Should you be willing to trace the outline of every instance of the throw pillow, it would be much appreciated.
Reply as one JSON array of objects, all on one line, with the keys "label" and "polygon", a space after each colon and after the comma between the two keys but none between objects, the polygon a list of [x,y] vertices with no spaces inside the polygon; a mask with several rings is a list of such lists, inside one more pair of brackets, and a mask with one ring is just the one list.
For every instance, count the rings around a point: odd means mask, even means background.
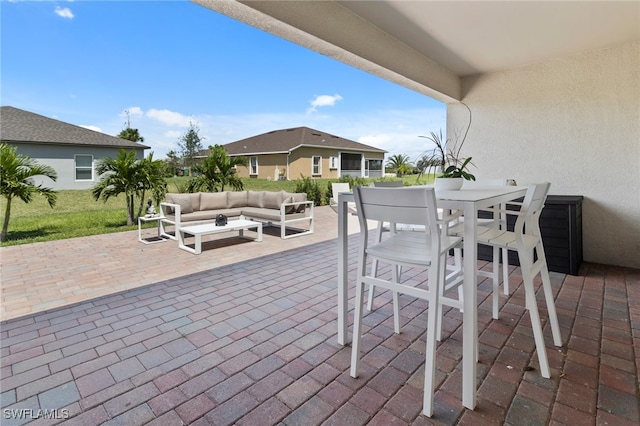
[{"label": "throw pillow", "polygon": [[202,211],[211,210],[219,210],[227,208],[227,196],[226,192],[212,192],[214,193],[202,192],[200,200],[200,206]]},{"label": "throw pillow", "polygon": [[191,213],[194,211],[192,206],[191,199],[191,194],[172,194],[172,199],[174,204],[180,205],[181,210],[181,214]]},{"label": "throw pillow", "polygon": [[[285,210],[285,214],[288,214],[295,213],[296,207],[297,206],[291,205],[290,206],[286,206]],[[283,203],[281,204],[292,203],[293,201],[292,197],[286,197],[283,201]]]},{"label": "throw pillow", "polygon": [[247,191],[247,206],[252,207],[263,208],[264,206],[264,191],[256,191],[251,190]]},{"label": "throw pillow", "polygon": [[228,208],[247,207],[247,191],[227,191],[227,196]]},{"label": "throw pillow", "polygon": [[263,207],[270,209],[279,209],[283,199],[281,192],[264,191]]}]

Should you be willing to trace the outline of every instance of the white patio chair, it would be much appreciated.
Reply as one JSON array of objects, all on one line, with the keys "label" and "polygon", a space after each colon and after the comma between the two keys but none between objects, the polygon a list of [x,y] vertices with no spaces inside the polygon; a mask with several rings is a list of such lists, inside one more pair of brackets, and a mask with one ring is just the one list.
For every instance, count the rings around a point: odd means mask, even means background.
[{"label": "white patio chair", "polygon": [[[385,222],[379,222],[376,230],[375,241],[380,243],[384,232],[399,232],[403,231],[416,232],[425,232],[427,228],[423,225],[396,223],[389,223],[387,226]],[[450,268],[454,271],[446,276],[445,295],[450,288],[458,287],[459,282],[462,278],[461,247],[456,247],[454,250],[456,254],[457,263]],[[399,188],[404,187],[403,181],[375,181],[371,183],[371,187],[390,188]],[[373,302],[375,295],[375,286],[369,286],[367,308],[370,312],[373,308]],[[458,299],[452,299],[446,298],[452,303],[446,303],[450,306],[462,308],[462,289],[459,287]],[[377,277],[378,267],[378,263],[377,259],[372,259],[372,274]],[[437,340],[440,341],[441,337],[441,329],[439,329]],[[443,214],[440,208],[438,211],[440,217]],[[399,267],[398,274],[401,274],[401,267]]]},{"label": "white patio chair", "polygon": [[[384,232],[390,232],[392,229],[397,230],[402,227],[397,224],[386,224],[385,222],[379,221],[376,230],[375,241],[380,243]],[[403,187],[404,183],[401,181],[374,181],[369,184],[373,187],[388,188],[396,188]],[[367,310],[371,311],[373,303],[375,288],[374,286],[370,286],[368,296]],[[377,275],[378,263],[374,258],[372,266],[375,275]],[[425,230],[423,226],[421,230]]]},{"label": "white patio chair", "polygon": [[[461,241],[461,237],[449,236],[442,232],[438,216],[434,191],[432,188],[407,188],[403,189],[381,188],[354,188],[354,194],[361,232],[358,253],[358,262],[352,355],[350,373],[353,378],[358,377],[362,331],[364,288],[365,284],[385,288],[392,291],[394,302],[394,328],[396,333],[400,333],[400,323],[398,297],[400,293],[429,301],[427,328],[423,409],[422,413],[430,417],[433,413],[433,391],[435,376],[436,333],[439,323],[448,250],[455,246]],[[367,224],[367,220],[422,225],[429,232],[393,232],[390,237],[370,245]],[[428,288],[420,288],[400,282],[398,271],[401,265],[411,267],[428,269]],[[391,265],[391,281],[374,276],[372,268],[367,275],[367,263],[368,259],[374,259]]]},{"label": "white patio chair", "polygon": [[[339,193],[351,192],[351,189],[349,183],[345,183],[339,182],[341,183],[331,183],[332,191],[332,197],[330,197],[329,203],[333,210],[337,212],[337,208],[338,198]],[[355,203],[350,202],[347,203],[347,207],[352,214],[355,214]]]},{"label": "white patio chair", "polygon": [[526,307],[529,312],[542,375],[545,379],[550,377],[549,366],[543,338],[542,329],[533,283],[534,276],[540,273],[555,346],[561,346],[562,342],[548,269],[539,226],[539,218],[550,187],[549,183],[530,185],[522,203],[507,203],[521,205],[519,210],[512,210],[500,209],[500,214],[517,216],[514,232],[487,226],[479,226],[477,230],[478,235],[477,239],[478,243],[504,249],[517,251],[523,278]]},{"label": "white patio chair", "polygon": [[[493,318],[498,320],[499,302],[499,294],[500,270],[502,270],[502,275],[503,291],[505,295],[509,295],[509,279],[508,252],[508,248],[502,248],[502,264],[500,261],[500,248],[494,246],[492,252],[492,272],[478,270],[478,275],[492,279],[493,308],[492,309]],[[493,218],[476,218],[477,224],[481,226],[493,227],[499,229],[506,229],[506,216],[500,212],[500,209],[504,210],[506,206],[495,206],[489,211],[493,214]],[[508,179],[478,179],[475,181],[464,181],[462,189],[468,188],[494,186],[507,186]],[[460,223],[454,228],[454,233],[458,233],[463,229],[464,215],[459,220]],[[457,257],[462,253],[456,252],[455,265],[461,265],[461,259]]]}]

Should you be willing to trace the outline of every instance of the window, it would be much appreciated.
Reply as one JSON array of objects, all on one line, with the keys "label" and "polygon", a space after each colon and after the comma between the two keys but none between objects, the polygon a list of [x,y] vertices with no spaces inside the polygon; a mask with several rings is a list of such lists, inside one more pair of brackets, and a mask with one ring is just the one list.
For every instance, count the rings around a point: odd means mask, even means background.
[{"label": "window", "polygon": [[338,167],[338,158],[333,156],[329,158],[329,165],[330,169],[337,169]]},{"label": "window", "polygon": [[383,176],[382,172],[382,160],[374,159],[365,159],[365,177],[379,177]]},{"label": "window", "polygon": [[93,181],[93,155],[75,155],[75,179],[78,181]]},{"label": "window", "polygon": [[312,159],[312,175],[321,175],[322,171],[321,170],[321,156],[313,156]]},{"label": "window", "polygon": [[341,171],[357,171],[359,172],[362,168],[362,155],[358,154],[342,153],[341,156],[341,168],[340,166]]},{"label": "window", "polygon": [[367,159],[368,165],[368,169],[372,171],[381,171],[383,168],[383,160],[379,159],[369,159],[368,161]]},{"label": "window", "polygon": [[258,173],[258,157],[257,157],[253,156],[255,157],[250,157],[250,174],[253,175],[257,175]]}]

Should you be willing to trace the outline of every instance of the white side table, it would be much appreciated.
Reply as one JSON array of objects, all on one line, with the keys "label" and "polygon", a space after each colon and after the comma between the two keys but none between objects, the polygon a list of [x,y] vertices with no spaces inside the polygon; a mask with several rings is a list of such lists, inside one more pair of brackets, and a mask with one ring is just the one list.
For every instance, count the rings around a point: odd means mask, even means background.
[{"label": "white side table", "polygon": [[[143,216],[138,217],[138,237],[139,241],[145,244],[150,244],[167,241],[161,236],[160,229],[160,220],[163,217],[159,214],[151,217]],[[142,238],[141,231],[142,227],[142,223],[153,222],[151,221],[156,221],[157,225],[157,236],[144,239]]]}]

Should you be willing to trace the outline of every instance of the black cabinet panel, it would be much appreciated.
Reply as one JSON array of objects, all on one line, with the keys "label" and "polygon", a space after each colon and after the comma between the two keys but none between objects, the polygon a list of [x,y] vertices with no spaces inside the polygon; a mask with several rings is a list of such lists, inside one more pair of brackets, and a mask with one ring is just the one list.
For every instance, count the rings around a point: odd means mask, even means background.
[{"label": "black cabinet panel", "polygon": [[[582,196],[571,196],[549,195],[540,217],[540,228],[548,266],[550,271],[577,275],[583,258],[582,245]],[[478,259],[492,261],[492,249],[488,246],[478,245]],[[519,265],[517,253],[509,251],[509,265]],[[515,222],[515,216],[508,217],[507,229],[512,230]]]}]

